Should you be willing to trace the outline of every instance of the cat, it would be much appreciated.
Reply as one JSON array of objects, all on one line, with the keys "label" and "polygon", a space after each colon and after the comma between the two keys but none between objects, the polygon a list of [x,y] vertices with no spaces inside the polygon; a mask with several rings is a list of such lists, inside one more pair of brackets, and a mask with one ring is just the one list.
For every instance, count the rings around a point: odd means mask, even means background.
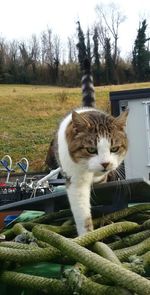
[{"label": "cat", "polygon": [[93,227],[91,213],[90,196],[91,186],[93,182],[101,182],[105,180],[109,172],[116,170],[124,159],[128,148],[128,141],[125,129],[128,111],[121,112],[121,115],[116,118],[100,110],[96,109],[95,104],[95,96],[92,76],[91,73],[90,64],[86,60],[84,75],[82,79],[83,106],[73,111],[64,118],[60,124],[57,134],[57,152],[58,160],[66,180],[66,188],[69,201],[76,225],[78,236],[93,230]]}]

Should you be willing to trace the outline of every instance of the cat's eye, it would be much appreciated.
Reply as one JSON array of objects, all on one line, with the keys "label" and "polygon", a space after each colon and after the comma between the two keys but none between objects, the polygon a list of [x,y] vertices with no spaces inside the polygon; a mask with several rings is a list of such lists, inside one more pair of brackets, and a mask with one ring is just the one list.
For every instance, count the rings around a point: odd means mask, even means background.
[{"label": "cat's eye", "polygon": [[113,146],[115,147],[111,147],[110,152],[114,153],[118,152],[119,148],[119,146]]},{"label": "cat's eye", "polygon": [[87,149],[88,153],[92,154],[96,154],[97,152],[97,148],[95,147],[88,147]]}]

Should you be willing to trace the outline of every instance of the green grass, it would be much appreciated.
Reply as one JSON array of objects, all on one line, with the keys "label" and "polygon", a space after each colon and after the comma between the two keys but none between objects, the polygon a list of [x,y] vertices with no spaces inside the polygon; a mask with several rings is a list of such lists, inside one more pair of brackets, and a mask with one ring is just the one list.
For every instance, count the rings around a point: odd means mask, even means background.
[{"label": "green grass", "polygon": [[[66,113],[81,105],[81,88],[66,88],[43,86],[5,85],[0,85],[0,159],[7,153],[11,156],[14,164],[23,157],[27,157],[30,164],[30,171],[39,171],[44,169],[44,163],[49,144],[54,135],[54,134],[61,119]],[[146,88],[150,87],[150,83],[137,83],[135,84],[130,84],[115,86],[110,86],[96,87],[96,91],[97,107],[109,112],[109,92],[112,91],[140,88]]]}]

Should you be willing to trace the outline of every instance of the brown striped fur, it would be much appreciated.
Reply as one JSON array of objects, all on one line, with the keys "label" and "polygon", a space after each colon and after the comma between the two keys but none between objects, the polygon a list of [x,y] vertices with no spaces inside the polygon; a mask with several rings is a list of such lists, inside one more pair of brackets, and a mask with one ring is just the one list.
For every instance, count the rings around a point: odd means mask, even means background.
[{"label": "brown striped fur", "polygon": [[128,147],[128,143],[126,135],[124,130],[125,122],[126,124],[127,111],[123,113],[117,118],[112,117],[112,116],[99,111],[89,111],[81,113],[73,112],[72,116],[72,120],[68,126],[66,130],[66,137],[69,151],[70,155],[74,162],[78,163],[82,159],[91,157],[92,155],[88,153],[87,148],[92,146],[96,146],[98,138],[105,137],[109,139],[112,147],[115,146],[119,146],[118,154],[123,155],[126,153]]}]

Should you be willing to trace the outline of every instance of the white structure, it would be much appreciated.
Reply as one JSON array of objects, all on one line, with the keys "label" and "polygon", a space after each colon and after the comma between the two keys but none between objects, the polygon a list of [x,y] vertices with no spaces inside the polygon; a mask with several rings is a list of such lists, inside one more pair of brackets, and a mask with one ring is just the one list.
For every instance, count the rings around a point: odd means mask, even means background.
[{"label": "white structure", "polygon": [[118,115],[119,113],[127,108],[129,109],[129,115],[128,119],[127,128],[126,128],[129,141],[129,147],[127,155],[125,161],[125,171],[126,179],[143,178],[150,180],[150,89],[142,89],[138,90],[124,91],[115,92],[111,92],[110,96],[112,107],[112,115]]}]

